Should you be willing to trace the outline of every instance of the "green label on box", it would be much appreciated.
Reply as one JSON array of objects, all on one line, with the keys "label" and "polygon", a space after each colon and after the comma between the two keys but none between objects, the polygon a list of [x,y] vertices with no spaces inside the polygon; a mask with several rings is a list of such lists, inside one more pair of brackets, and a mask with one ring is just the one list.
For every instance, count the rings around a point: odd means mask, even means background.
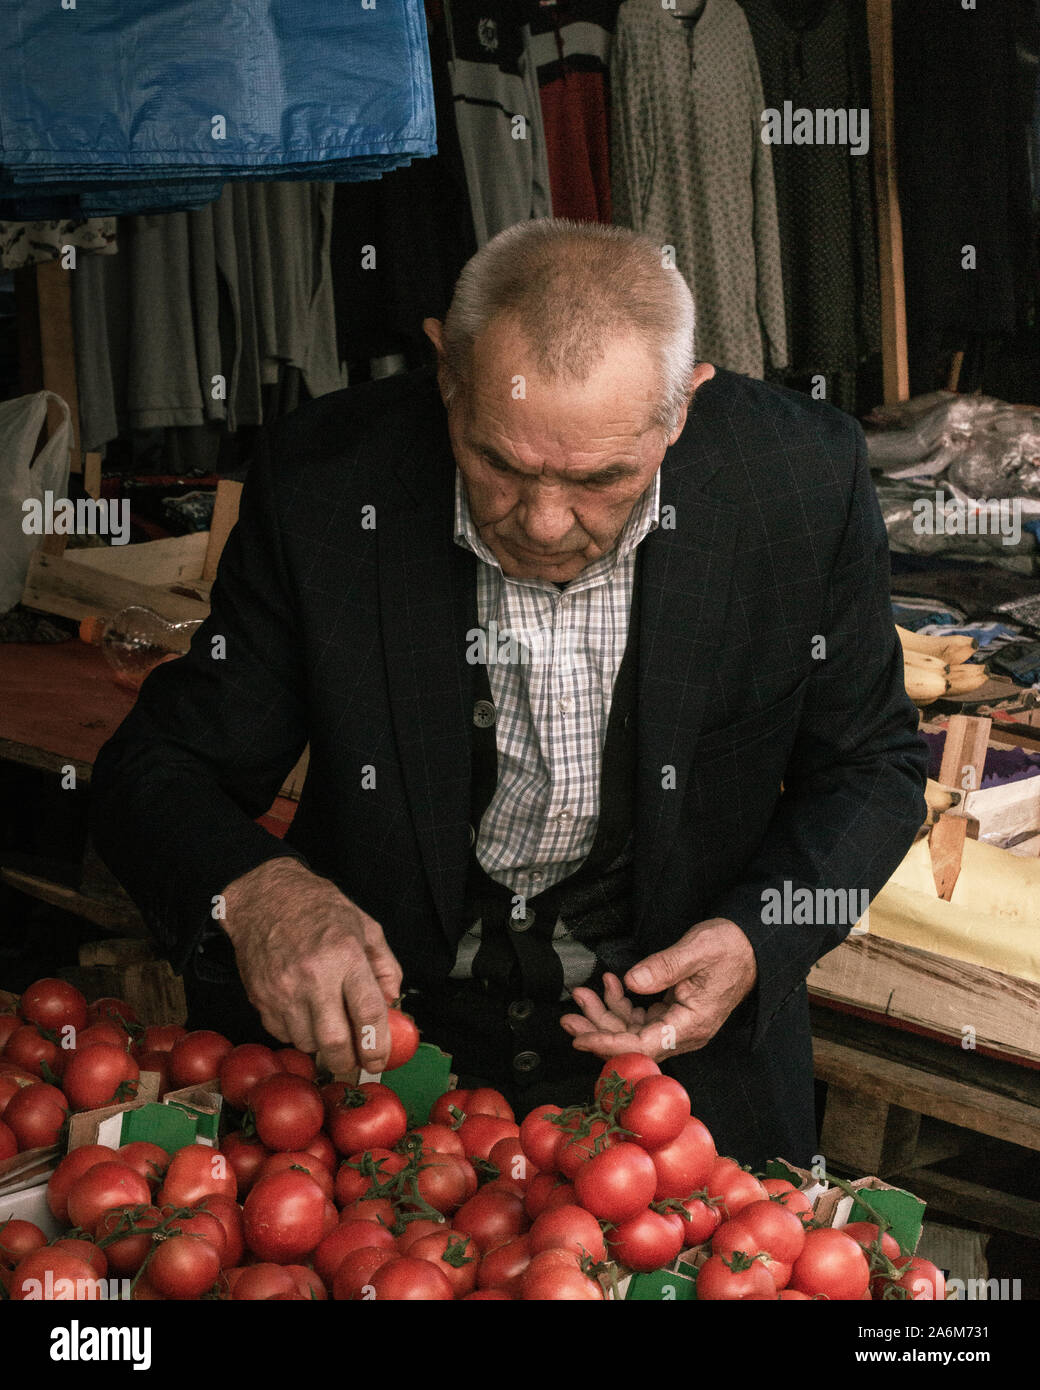
[{"label": "green label on box", "polygon": [[138,1141],[146,1141],[156,1144],[172,1155],[180,1149],[195,1142],[196,1128],[194,1117],[172,1105],[151,1103],[142,1107],[125,1112],[122,1117],[120,1140],[122,1144]]},{"label": "green label on box", "polygon": [[421,1043],[412,1059],[398,1068],[382,1074],[381,1082],[394,1091],[405,1106],[410,1129],[427,1123],[431,1109],[436,1099],[448,1089],[448,1079],[451,1073],[451,1057],[432,1044]]},{"label": "green label on box", "polygon": [[180,1111],[193,1122],[194,1143],[209,1139],[216,1146],[219,1129],[219,1116],[211,1112],[199,1110],[192,1106],[180,1101],[168,1101],[166,1105],[167,1109]]},{"label": "green label on box", "polygon": [[625,1301],[691,1301],[695,1299],[695,1284],[693,1280],[669,1270],[660,1270],[650,1273],[641,1273],[633,1275],[625,1295]]},{"label": "green label on box", "polygon": [[891,1224],[890,1234],[896,1239],[904,1253],[912,1252],[916,1247],[921,1235],[925,1208],[925,1203],[911,1194],[899,1189],[882,1190],[866,1189],[855,1200],[849,1219],[849,1223],[860,1221],[876,1222],[875,1212]]}]

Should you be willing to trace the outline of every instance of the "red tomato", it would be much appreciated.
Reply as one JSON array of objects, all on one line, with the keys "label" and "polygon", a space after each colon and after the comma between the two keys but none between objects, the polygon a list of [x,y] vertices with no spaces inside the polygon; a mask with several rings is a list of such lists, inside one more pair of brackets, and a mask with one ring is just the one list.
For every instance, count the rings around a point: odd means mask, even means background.
[{"label": "red tomato", "polygon": [[398,1256],[381,1265],[372,1276],[371,1287],[374,1299],[385,1301],[451,1301],[454,1297],[450,1280],[438,1267],[429,1261],[408,1256]]},{"label": "red tomato", "polygon": [[706,1185],[709,1196],[722,1198],[723,1213],[731,1219],[745,1206],[755,1201],[769,1200],[758,1179],[730,1158],[719,1157],[713,1163]]},{"label": "red tomato", "polygon": [[257,1181],[273,1173],[289,1170],[303,1172],[312,1178],[321,1188],[326,1197],[331,1198],[333,1194],[333,1178],[326,1167],[306,1154],[290,1151],[275,1151],[264,1160],[257,1176]]},{"label": "red tomato", "polygon": [[325,1233],[325,1197],[320,1187],[306,1174],[286,1171],[258,1179],[246,1199],[243,1216],[245,1240],[248,1248],[261,1259],[281,1263],[293,1263],[313,1252]]},{"label": "red tomato", "polygon": [[482,1254],[502,1243],[522,1233],[527,1222],[522,1200],[513,1194],[500,1192],[479,1192],[464,1203],[456,1213],[453,1220],[453,1228],[472,1237]]},{"label": "red tomato", "polygon": [[106,1241],[105,1252],[113,1274],[117,1276],[130,1277],[137,1273],[150,1253],[154,1243],[152,1232],[165,1220],[158,1206],[143,1208],[112,1208],[102,1213],[96,1227],[96,1239]]},{"label": "red tomato", "polygon": [[168,1052],[148,1051],[133,1051],[132,1055],[135,1059],[142,1075],[146,1072],[156,1073],[158,1080],[157,1098],[161,1100],[168,1090],[172,1089],[169,1074],[169,1056]]},{"label": "red tomato", "polygon": [[578,1202],[598,1218],[615,1224],[630,1219],[646,1208],[653,1199],[658,1178],[651,1156],[637,1144],[625,1142],[617,1144],[589,1160],[578,1172],[574,1184]]},{"label": "red tomato", "polygon": [[389,1071],[396,1069],[410,1060],[416,1053],[420,1040],[419,1030],[411,1016],[392,1008],[387,1011],[390,1031],[390,1053],[384,1070]]},{"label": "red tomato", "polygon": [[220,1273],[220,1253],[205,1237],[189,1234],[170,1235],[158,1244],[148,1264],[148,1279],[152,1286],[165,1297],[176,1299],[195,1299],[214,1286]]},{"label": "red tomato", "polygon": [[309,1144],[303,1146],[300,1151],[308,1154],[326,1167],[330,1173],[334,1174],[340,1162],[340,1156],[336,1151],[330,1139],[323,1132],[319,1132]]},{"label": "red tomato", "polygon": [[519,1128],[514,1121],[477,1112],[467,1116],[458,1129],[458,1133],[463,1143],[465,1156],[471,1159],[476,1158],[487,1159],[494,1144],[504,1138],[519,1138]]},{"label": "red tomato", "polygon": [[236,1177],[237,1183],[237,1195],[244,1198],[255,1180],[264,1161],[273,1152],[257,1139],[248,1137],[241,1131],[232,1131],[221,1141],[220,1152],[224,1154]]},{"label": "red tomato", "polygon": [[218,1078],[221,1064],[225,1056],[233,1050],[233,1045],[226,1037],[212,1030],[194,1030],[176,1041],[170,1051],[170,1075],[174,1088],[183,1088]]},{"label": "red tomato", "polygon": [[71,1107],[79,1112],[135,1099],[140,1075],[138,1063],[121,1047],[101,1043],[79,1049],[69,1057],[63,1076],[62,1086]]},{"label": "red tomato", "polygon": [[633,1217],[618,1224],[610,1235],[610,1250],[613,1258],[626,1268],[638,1272],[649,1272],[671,1264],[683,1249],[684,1223],[676,1213],[660,1213],[648,1208]]},{"label": "red tomato", "polygon": [[336,1301],[360,1300],[374,1297],[375,1292],[372,1281],[377,1269],[398,1257],[393,1249],[369,1246],[356,1249],[347,1254],[339,1264],[331,1284],[333,1297]]},{"label": "red tomato", "polygon": [[526,1214],[531,1221],[535,1220],[545,1211],[561,1206],[577,1203],[574,1185],[565,1181],[553,1172],[544,1172],[536,1175],[527,1186],[524,1197],[524,1205]]},{"label": "red tomato", "polygon": [[299,1294],[304,1301],[326,1301],[329,1296],[323,1282],[313,1269],[303,1265],[287,1265],[282,1267],[292,1276]]},{"label": "red tomato", "polygon": [[334,1179],[334,1197],[341,1207],[363,1198],[376,1183],[383,1182],[406,1166],[408,1160],[403,1156],[383,1147],[349,1155],[339,1166]]},{"label": "red tomato", "polygon": [[0,1054],[4,1053],[8,1039],[17,1029],[23,1026],[23,1021],[17,1014],[10,1012],[0,1012]]},{"label": "red tomato", "polygon": [[68,1237],[62,1237],[52,1242],[51,1249],[63,1250],[84,1260],[91,1266],[97,1278],[104,1278],[108,1275],[109,1265],[105,1251],[91,1241],[84,1239]]},{"label": "red tomato", "polygon": [[722,1222],[722,1213],[701,1198],[691,1197],[681,1201],[682,1210],[677,1213],[683,1221],[684,1247],[691,1248],[707,1241]]},{"label": "red tomato", "polygon": [[805,1230],[798,1216],[778,1203],[768,1200],[753,1202],[741,1208],[738,1221],[752,1231],[760,1243],[760,1248],[767,1251],[776,1260],[785,1264],[792,1264],[801,1253],[805,1242]]},{"label": "red tomato", "polygon": [[757,1259],[745,1260],[740,1255],[728,1256],[713,1254],[698,1271],[696,1294],[699,1301],[751,1301],[776,1300],[777,1290],[774,1281],[764,1263]]},{"label": "red tomato", "polygon": [[603,1290],[597,1281],[585,1275],[581,1270],[577,1260],[570,1252],[558,1249],[550,1249],[533,1256],[522,1277],[521,1298],[525,1301],[604,1301]]},{"label": "red tomato", "polygon": [[496,1142],[489,1151],[488,1160],[498,1171],[501,1177],[517,1183],[524,1189],[538,1171],[525,1154],[519,1136],[507,1136]]},{"label": "red tomato", "polygon": [[104,1043],[126,1051],[128,1047],[128,1037],[124,1029],[117,1024],[110,1021],[99,1021],[78,1032],[75,1041],[75,1050],[80,1051],[92,1046]]},{"label": "red tomato", "polygon": [[429,1206],[446,1216],[456,1212],[470,1196],[467,1174],[462,1165],[464,1161],[451,1154],[430,1154],[422,1164],[416,1180],[417,1195]]},{"label": "red tomato", "polygon": [[10,1284],[10,1296],[12,1300],[41,1299],[49,1297],[53,1299],[81,1299],[98,1297],[100,1291],[94,1269],[90,1263],[69,1251],[50,1246],[32,1251],[21,1260],[12,1274]]},{"label": "red tomato", "polygon": [[360,1199],[344,1207],[340,1214],[341,1222],[356,1220],[371,1222],[381,1225],[388,1229],[394,1226],[397,1220],[397,1214],[393,1204],[388,1198],[370,1197]]},{"label": "red tomato", "polygon": [[274,1055],[279,1064],[281,1070],[299,1075],[310,1081],[314,1081],[317,1075],[317,1068],[314,1059],[307,1054],[293,1047],[275,1049]]},{"label": "red tomato", "polygon": [[11,1098],[21,1090],[37,1082],[37,1078],[19,1068],[9,1073],[0,1074],[0,1117],[2,1117]]},{"label": "red tomato", "polygon": [[8,1040],[4,1054],[8,1061],[27,1070],[40,1079],[44,1079],[44,1064],[49,1069],[53,1077],[61,1077],[68,1054],[55,1042],[45,1037],[35,1024],[23,1024],[12,1033]]},{"label": "red tomato", "polygon": [[447,1222],[427,1218],[418,1218],[408,1222],[403,1232],[397,1236],[395,1242],[398,1253],[403,1254],[407,1253],[411,1245],[428,1234],[436,1233],[447,1228]]},{"label": "red tomato", "polygon": [[180,1039],[187,1036],[187,1031],[182,1025],[171,1024],[167,1025],[151,1025],[146,1027],[142,1036],[136,1046],[135,1050],[159,1052],[169,1052]]},{"label": "red tomato", "polygon": [[192,1144],[179,1149],[172,1157],[158,1196],[160,1204],[168,1203],[180,1207],[193,1207],[210,1195],[225,1195],[234,1199],[237,1195],[237,1180],[234,1169],[224,1154],[206,1145]]},{"label": "red tomato", "polygon": [[564,1205],[542,1213],[533,1223],[529,1231],[531,1253],[536,1254],[551,1248],[564,1248],[577,1256],[588,1255],[595,1263],[606,1259],[606,1249],[603,1233],[599,1223],[591,1213],[576,1205]]},{"label": "red tomato", "polygon": [[942,1271],[933,1263],[919,1256],[913,1256],[897,1264],[901,1276],[893,1282],[896,1287],[906,1290],[913,1301],[943,1301],[946,1297],[945,1277]]},{"label": "red tomato", "polygon": [[272,1299],[279,1295],[296,1292],[296,1282],[288,1267],[270,1262],[260,1262],[241,1270],[234,1279],[231,1290],[231,1301],[264,1301]]},{"label": "red tomato", "polygon": [[28,1252],[47,1245],[47,1240],[42,1230],[32,1222],[14,1218],[9,1218],[0,1225],[0,1264],[11,1270]]},{"label": "red tomato", "polygon": [[314,1268],[327,1285],[331,1286],[342,1262],[350,1253],[363,1248],[378,1248],[394,1253],[397,1249],[395,1238],[386,1227],[372,1221],[343,1221],[323,1237],[314,1251],[313,1260]]},{"label": "red tomato", "polygon": [[0,1119],[0,1161],[14,1156],[18,1151],[18,1144],[15,1133]]},{"label": "red tomato", "polygon": [[523,1277],[531,1261],[532,1255],[529,1233],[517,1237],[493,1248],[482,1257],[477,1272],[477,1287],[481,1290],[500,1290],[511,1298],[520,1298]]},{"label": "red tomato", "polygon": [[661,1201],[671,1197],[683,1200],[706,1185],[716,1158],[716,1150],[711,1134],[700,1120],[690,1117],[674,1140],[654,1150],[651,1155],[657,1176],[654,1200]]},{"label": "red tomato", "polygon": [[138,1014],[128,1002],[116,997],[106,996],[89,1003],[87,1012],[89,1024],[106,1021],[114,1023],[123,1029],[126,1035],[130,1035],[131,1029],[141,1026]]},{"label": "red tomato", "polygon": [[812,1203],[803,1192],[796,1188],[789,1191],[782,1191],[771,1195],[772,1200],[798,1216],[804,1227],[809,1228],[814,1218]]},{"label": "red tomato", "polygon": [[427,1235],[410,1246],[409,1253],[412,1258],[428,1260],[446,1276],[456,1298],[461,1298],[476,1288],[478,1263],[480,1259],[480,1252],[472,1240],[451,1230],[445,1230]]},{"label": "red tomato", "polygon": [[363,1083],[356,1088],[347,1090],[341,1099],[326,1116],[326,1131],[340,1154],[348,1154],[374,1147],[392,1148],[407,1132],[407,1114],[403,1104],[393,1091],[379,1083]]},{"label": "red tomato", "polygon": [[119,1160],[136,1169],[154,1188],[158,1188],[170,1163],[170,1156],[162,1147],[147,1141],[135,1141],[119,1147],[118,1154]]},{"label": "red tomato", "polygon": [[211,1193],[201,1201],[196,1210],[203,1211],[215,1216],[224,1229],[224,1251],[221,1264],[225,1269],[237,1266],[240,1262],[244,1253],[243,1208],[232,1198]]},{"label": "red tomato", "polygon": [[617,1111],[617,1122],[632,1134],[634,1140],[648,1150],[659,1149],[677,1139],[691,1117],[689,1096],[684,1087],[673,1078],[663,1075],[649,1075],[636,1082],[631,1100]]},{"label": "red tomato", "polygon": [[119,1161],[116,1150],[104,1145],[85,1145],[70,1151],[60,1162],[48,1182],[46,1198],[49,1210],[61,1226],[68,1225],[68,1193],[74,1182],[91,1167],[102,1162]]},{"label": "red tomato", "polygon": [[409,1132],[420,1138],[424,1152],[453,1153],[464,1157],[464,1145],[457,1132],[446,1125],[435,1123],[428,1123]]},{"label": "red tomato", "polygon": [[561,1132],[551,1166],[572,1182],[583,1164],[598,1153],[603,1152],[619,1141],[607,1132],[608,1122],[604,1120],[594,1120],[579,1125],[576,1130],[566,1129]]},{"label": "red tomato", "polygon": [[220,1089],[225,1100],[233,1109],[243,1110],[249,1102],[251,1092],[256,1083],[263,1079],[285,1071],[271,1049],[261,1044],[243,1044],[234,1048],[224,1056],[220,1063],[219,1075]]},{"label": "red tomato", "polygon": [[545,1172],[551,1169],[561,1133],[560,1127],[552,1122],[551,1117],[563,1113],[560,1106],[545,1104],[534,1108],[520,1124],[520,1141],[525,1154],[536,1169]]},{"label": "red tomato", "polygon": [[638,1081],[649,1076],[661,1074],[660,1067],[648,1056],[642,1053],[625,1053],[611,1059],[603,1066],[594,1089],[595,1099],[603,1105],[605,1096],[611,1103],[610,1109],[624,1099],[624,1088],[617,1084],[619,1080],[624,1082],[633,1088]]},{"label": "red tomato", "polygon": [[20,1150],[50,1146],[57,1143],[68,1114],[64,1093],[53,1086],[40,1081],[21,1089],[11,1097],[4,1111],[4,1121],[16,1137]]},{"label": "red tomato", "polygon": [[78,1031],[87,1025],[87,1004],[84,995],[72,985],[58,978],[44,978],[30,985],[22,995],[19,1005],[20,1015],[27,1021],[57,1033],[64,1025],[70,1025]]},{"label": "red tomato", "polygon": [[790,1283],[792,1287],[808,1294],[820,1294],[832,1300],[847,1301],[858,1300],[869,1287],[869,1266],[864,1252],[854,1239],[840,1230],[824,1228],[807,1232],[802,1253],[794,1263]]},{"label": "red tomato", "polygon": [[431,1122],[453,1127],[455,1121],[450,1111],[455,1108],[461,1113],[466,1113],[466,1105],[470,1091],[454,1089],[444,1093],[435,1101],[431,1109],[429,1118]]},{"label": "red tomato", "polygon": [[467,1115],[483,1114],[515,1122],[514,1111],[505,1097],[501,1092],[492,1088],[478,1088],[466,1092],[466,1103],[463,1109]]},{"label": "red tomato", "polygon": [[319,1093],[313,1083],[293,1073],[277,1072],[255,1083],[250,1094],[250,1106],[259,1139],[270,1149],[281,1151],[300,1151],[320,1132],[325,1114]]},{"label": "red tomato", "polygon": [[117,1160],[103,1162],[93,1165],[72,1183],[67,1198],[68,1215],[72,1224],[93,1234],[103,1214],[109,1209],[151,1205],[151,1192],[146,1180],[130,1166]]},{"label": "red tomato", "polygon": [[[879,1228],[876,1224],[867,1222],[854,1222],[841,1228],[845,1234],[851,1236],[865,1251],[869,1251],[878,1238]],[[901,1261],[902,1252],[898,1243],[891,1235],[886,1232],[881,1235],[881,1251],[886,1257],[894,1262]]]}]

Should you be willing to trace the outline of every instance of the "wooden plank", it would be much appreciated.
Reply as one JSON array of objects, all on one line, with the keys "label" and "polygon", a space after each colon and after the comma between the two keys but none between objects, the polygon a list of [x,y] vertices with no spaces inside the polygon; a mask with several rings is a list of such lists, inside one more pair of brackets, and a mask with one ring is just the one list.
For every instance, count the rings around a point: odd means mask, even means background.
[{"label": "wooden plank", "polygon": [[79,548],[67,551],[65,557],[67,562],[88,567],[92,570],[145,585],[162,586],[173,584],[189,585],[201,577],[209,540],[209,532],[197,532],[185,535],[138,543]]},{"label": "wooden plank", "polygon": [[78,620],[97,615],[112,616],[125,607],[139,605],[150,607],[170,621],[204,619],[209,613],[208,603],[173,593],[161,587],[142,584],[110,575],[89,566],[71,561],[66,557],[50,557],[38,551],[31,560],[21,601],[27,606]]},{"label": "wooden plank", "polygon": [[921,1118],[918,1113],[891,1105],[884,1099],[865,1097],[859,1092],[828,1084],[820,1140],[820,1150],[828,1162],[883,1177],[914,1163]]},{"label": "wooden plank", "polygon": [[932,1076],[915,1068],[824,1039],[813,1038],[814,1071],[817,1078],[869,1100],[881,1101],[1040,1152],[1040,1107],[994,1094],[980,1087],[942,1077]]},{"label": "wooden plank", "polygon": [[948,721],[938,781],[941,785],[971,791],[981,787],[992,722],[990,718],[953,714]]},{"label": "wooden plank", "polygon": [[869,935],[849,938],[815,964],[808,977],[809,994],[824,999],[833,999],[927,1028],[961,1043],[965,1026],[973,1027],[975,1045],[1034,1062],[1040,1061],[1040,985],[979,966]]},{"label": "wooden plank", "polygon": [[132,938],[113,938],[101,941],[86,942],[79,947],[78,954],[79,964],[84,967],[103,966],[122,967],[129,963],[153,959],[149,941],[136,937]]},{"label": "wooden plank", "polygon": [[101,454],[96,452],[85,452],[84,457],[84,491],[90,496],[96,499],[101,497],[102,458]]},{"label": "wooden plank", "polygon": [[[40,337],[44,387],[60,396],[69,407],[72,428],[71,471],[82,472],[83,468],[71,303],[71,273],[56,260],[42,263],[36,267]],[[52,434],[63,421],[62,411],[52,402],[48,404],[48,429]]]},{"label": "wooden plank", "polygon": [[109,902],[93,898],[69,887],[14,868],[0,868],[0,878],[10,886],[34,898],[84,918],[96,925],[120,932],[138,931],[144,935],[146,928],[136,908],[117,902]]},{"label": "wooden plank", "polygon": [[76,641],[59,644],[9,644],[4,650],[0,668],[0,750],[4,757],[55,772],[70,762],[76,770],[77,782],[88,780],[96,754],[133,707],[135,696],[115,683],[109,665],[98,648]]},{"label": "wooden plank", "polygon": [[909,399],[909,388],[902,230],[896,163],[894,77],[891,0],[867,0],[867,20],[872,72],[872,139],[878,229],[884,401],[892,403]]},{"label": "wooden plank", "polygon": [[940,815],[929,836],[932,870],[938,896],[946,901],[951,900],[961,869],[964,842],[966,837],[967,823],[965,818],[951,811]]},{"label": "wooden plank", "polygon": [[242,489],[241,483],[225,479],[218,483],[211,525],[208,535],[209,543],[201,573],[203,577],[211,581],[215,578],[220,557],[227,539],[237,521]]},{"label": "wooden plank", "polygon": [[979,1184],[922,1167],[918,1167],[900,1174],[896,1185],[912,1192],[926,1202],[930,1211],[938,1211],[985,1226],[1035,1239],[1040,1228],[1040,1202],[995,1190]]}]

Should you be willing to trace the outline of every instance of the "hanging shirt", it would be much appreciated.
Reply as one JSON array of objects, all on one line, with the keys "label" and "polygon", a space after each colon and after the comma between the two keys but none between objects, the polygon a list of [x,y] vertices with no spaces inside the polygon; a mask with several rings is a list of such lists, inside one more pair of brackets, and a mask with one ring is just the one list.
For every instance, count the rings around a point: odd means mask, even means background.
[{"label": "hanging shirt", "polygon": [[609,224],[611,217],[609,153],[609,63],[619,0],[558,0],[551,4],[530,8],[530,51],[536,67],[549,167],[554,216]]},{"label": "hanging shirt", "polygon": [[549,170],[536,74],[529,50],[530,34],[512,0],[452,0],[444,6],[449,25],[450,75],[454,95],[456,126],[465,170],[478,247],[515,222],[552,216]]},{"label": "hanging shirt", "polygon": [[15,269],[25,265],[43,263],[58,259],[70,244],[81,251],[113,256],[117,251],[115,218],[86,219],[56,219],[22,222],[0,222],[0,264],[5,269]]},{"label": "hanging shirt", "polygon": [[691,288],[697,312],[696,347],[698,358],[732,370],[761,378],[766,356],[774,367],[786,366],[787,352],[779,234],[770,148],[761,139],[764,103],[758,66],[748,24],[736,0],[708,0],[696,24],[685,25],[657,0],[625,0],[620,9],[611,69],[613,219],[673,248],[676,264]]}]

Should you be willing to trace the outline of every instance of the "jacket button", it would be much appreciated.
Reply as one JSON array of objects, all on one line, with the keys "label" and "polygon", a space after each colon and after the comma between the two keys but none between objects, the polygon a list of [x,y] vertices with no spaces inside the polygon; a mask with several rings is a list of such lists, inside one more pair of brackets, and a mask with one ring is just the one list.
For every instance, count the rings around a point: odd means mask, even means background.
[{"label": "jacket button", "polygon": [[523,1073],[531,1072],[540,1065],[541,1061],[540,1055],[534,1051],[527,1050],[519,1053],[513,1058],[513,1066],[516,1071]]},{"label": "jacket button", "polygon": [[496,712],[493,703],[486,700],[477,700],[473,710],[473,724],[479,728],[487,728],[495,724]]},{"label": "jacket button", "polygon": [[471,823],[468,827],[469,839],[469,843],[471,847],[476,843],[476,832],[474,827]]},{"label": "jacket button", "polygon": [[520,933],[528,931],[535,923],[535,914],[527,909],[522,917],[516,919],[510,918],[510,928],[513,932]]},{"label": "jacket button", "polygon": [[511,1002],[508,1007],[507,1012],[509,1019],[515,1022],[522,1022],[531,1016],[534,1010],[534,1003],[530,1000],[522,999]]}]

